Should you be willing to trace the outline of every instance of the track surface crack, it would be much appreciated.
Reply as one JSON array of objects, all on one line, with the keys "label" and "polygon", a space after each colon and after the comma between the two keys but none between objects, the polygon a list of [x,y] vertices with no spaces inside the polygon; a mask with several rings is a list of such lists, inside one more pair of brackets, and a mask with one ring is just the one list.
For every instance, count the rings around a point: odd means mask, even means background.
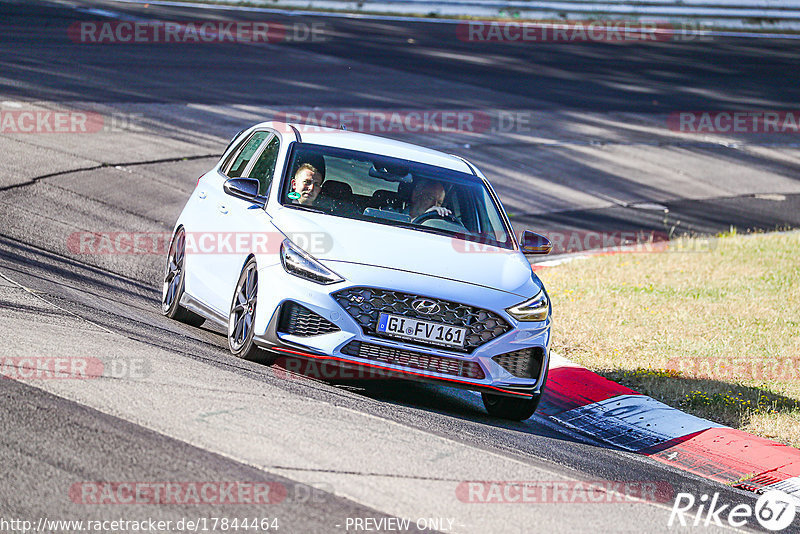
[{"label": "track surface crack", "polygon": [[184,161],[188,161],[211,158],[218,158],[220,154],[203,154],[192,156],[184,156],[132,162],[118,163],[99,163],[95,165],[75,168],[46,174],[34,177],[24,182],[13,184],[8,186],[0,187],[0,192],[6,191],[33,185],[44,179],[76,173],[97,170],[105,168],[128,167]]}]

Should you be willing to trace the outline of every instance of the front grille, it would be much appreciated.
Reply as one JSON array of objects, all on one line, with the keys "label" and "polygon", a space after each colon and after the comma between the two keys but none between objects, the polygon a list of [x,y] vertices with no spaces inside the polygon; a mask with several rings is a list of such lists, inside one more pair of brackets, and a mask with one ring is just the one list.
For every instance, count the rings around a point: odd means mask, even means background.
[{"label": "front grille", "polygon": [[340,350],[344,354],[361,358],[419,370],[427,371],[473,379],[481,379],[486,378],[483,370],[477,362],[460,360],[453,358],[431,355],[416,352],[357,341],[352,341]]},{"label": "front grille", "polygon": [[290,301],[282,304],[281,315],[278,327],[279,332],[305,337],[331,333],[341,330],[336,325],[316,313],[297,303]]},{"label": "front grille", "polygon": [[538,379],[540,373],[543,360],[544,352],[541,347],[535,347],[533,348],[524,349],[495,356],[491,359],[494,361],[514,376],[521,378],[531,378]]},{"label": "front grille", "polygon": [[[464,347],[445,347],[449,350],[469,352],[510,330],[511,326],[497,314],[487,310],[463,304],[395,291],[362,287],[346,289],[333,294],[334,299],[358,322],[365,334],[375,336],[392,338],[376,331],[380,313],[388,313],[467,328]],[[439,307],[439,311],[432,314],[423,314],[416,311],[411,305],[414,300],[424,298],[435,301]],[[406,341],[409,343],[430,346],[439,346],[434,343],[427,343],[423,341]]]}]

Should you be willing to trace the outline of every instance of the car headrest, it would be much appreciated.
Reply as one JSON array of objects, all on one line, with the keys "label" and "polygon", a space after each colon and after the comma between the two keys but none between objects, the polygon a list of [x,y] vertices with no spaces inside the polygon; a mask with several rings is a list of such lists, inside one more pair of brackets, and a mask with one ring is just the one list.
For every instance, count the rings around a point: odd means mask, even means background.
[{"label": "car headrest", "polygon": [[410,202],[411,194],[413,190],[415,183],[400,183],[398,187],[398,192],[397,190],[396,198],[404,202]]},{"label": "car headrest", "polygon": [[300,152],[295,159],[295,164],[291,175],[294,176],[301,165],[308,163],[318,170],[324,179],[325,178],[326,168],[324,157],[322,155],[304,152]]},{"label": "car headrest", "polygon": [[344,182],[336,181],[325,181],[323,183],[320,195],[330,198],[339,199],[349,198],[353,196],[352,189],[350,185]]}]

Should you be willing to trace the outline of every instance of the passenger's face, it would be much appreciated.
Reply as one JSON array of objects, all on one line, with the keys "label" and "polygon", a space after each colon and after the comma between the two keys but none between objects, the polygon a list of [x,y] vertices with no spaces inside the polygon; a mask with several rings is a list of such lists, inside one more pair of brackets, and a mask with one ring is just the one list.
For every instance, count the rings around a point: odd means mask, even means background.
[{"label": "passenger's face", "polygon": [[415,188],[412,193],[410,205],[410,214],[413,219],[417,217],[432,207],[442,205],[445,198],[445,190],[441,183],[429,183],[422,186]]},{"label": "passenger's face", "polygon": [[301,169],[296,174],[292,182],[292,189],[300,195],[298,203],[305,205],[312,205],[318,196],[320,192],[323,179],[321,173],[314,173],[309,169]]}]

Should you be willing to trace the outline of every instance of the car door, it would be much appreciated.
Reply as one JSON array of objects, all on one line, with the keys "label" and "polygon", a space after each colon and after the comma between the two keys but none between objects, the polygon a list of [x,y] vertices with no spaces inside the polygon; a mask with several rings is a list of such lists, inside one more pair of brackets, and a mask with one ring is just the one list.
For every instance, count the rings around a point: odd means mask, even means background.
[{"label": "car door", "polygon": [[193,212],[191,225],[187,225],[187,282],[192,289],[192,294],[204,304],[223,316],[227,316],[230,296],[224,296],[227,275],[220,271],[221,260],[220,255],[225,253],[226,228],[227,215],[232,208],[231,197],[224,193],[223,186],[229,176],[239,177],[247,168],[262,145],[272,134],[267,131],[255,131],[248,134],[238,145],[221,165],[217,172],[209,173],[202,178],[196,191],[198,199],[198,209]]},{"label": "car door", "polygon": [[264,206],[274,175],[280,147],[280,139],[274,132],[264,130],[254,132],[252,139],[246,143],[241,152],[232,162],[225,178],[246,177],[258,179],[260,184],[258,201],[253,202],[226,194],[222,188],[214,192],[220,196],[216,201],[215,221],[217,250],[206,263],[213,272],[217,280],[212,302],[208,303],[224,315],[228,315],[235,286],[245,261],[255,247],[272,246],[276,237]]}]

